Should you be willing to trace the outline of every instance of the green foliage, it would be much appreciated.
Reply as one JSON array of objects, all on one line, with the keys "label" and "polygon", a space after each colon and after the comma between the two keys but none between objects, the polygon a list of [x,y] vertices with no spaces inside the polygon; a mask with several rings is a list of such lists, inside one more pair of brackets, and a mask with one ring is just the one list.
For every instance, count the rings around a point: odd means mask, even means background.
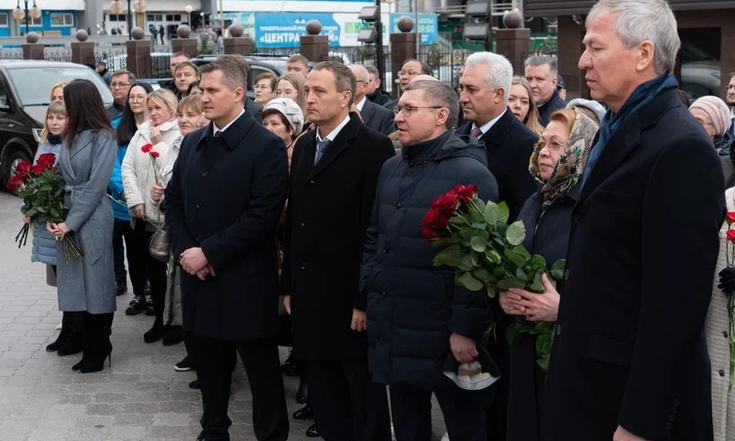
[{"label": "green foliage", "polygon": [[63,186],[59,176],[59,172],[55,169],[47,169],[38,175],[26,180],[23,186],[19,189],[17,193],[23,200],[23,205],[21,208],[21,213],[36,222],[44,223],[49,222],[61,222],[65,218],[67,210],[64,204],[64,196]]}]

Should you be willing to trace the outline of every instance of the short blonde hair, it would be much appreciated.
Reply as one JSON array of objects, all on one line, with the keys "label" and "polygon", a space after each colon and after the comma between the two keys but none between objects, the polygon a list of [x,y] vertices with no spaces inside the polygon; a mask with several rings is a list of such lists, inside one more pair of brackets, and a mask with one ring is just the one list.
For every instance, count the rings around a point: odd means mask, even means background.
[{"label": "short blonde hair", "polygon": [[[46,112],[46,116],[43,122],[43,128],[39,136],[40,140],[40,143],[44,143],[47,138],[49,133],[48,128],[46,125],[46,120],[50,114],[62,114],[66,116],[67,113],[64,101],[56,101],[49,104]],[[58,87],[63,87],[66,85],[58,83],[50,90],[52,91]]]},{"label": "short blonde hair", "polygon": [[203,111],[203,104],[199,96],[187,96],[182,99],[178,104],[177,112],[183,112],[187,109],[190,109],[194,111],[194,113],[201,114]]},{"label": "short blonde hair", "polygon": [[172,115],[176,115],[177,113],[178,101],[176,97],[172,92],[167,89],[160,88],[150,93],[147,98],[148,103],[151,99],[154,99],[165,106],[166,106]]}]

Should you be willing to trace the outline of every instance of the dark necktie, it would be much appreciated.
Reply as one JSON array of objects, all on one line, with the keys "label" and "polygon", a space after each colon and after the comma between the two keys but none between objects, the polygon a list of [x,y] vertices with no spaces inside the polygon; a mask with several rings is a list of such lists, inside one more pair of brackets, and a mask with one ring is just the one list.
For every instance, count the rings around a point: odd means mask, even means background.
[{"label": "dark necktie", "polygon": [[471,142],[478,142],[482,136],[482,130],[478,127],[474,127],[471,132],[470,137]]},{"label": "dark necktie", "polygon": [[317,164],[323,155],[330,141],[330,140],[325,138],[321,141],[317,142],[315,155],[314,164],[315,165]]},{"label": "dark necktie", "polygon": [[214,138],[220,138],[222,135],[223,131],[221,130],[216,130],[214,134]]}]

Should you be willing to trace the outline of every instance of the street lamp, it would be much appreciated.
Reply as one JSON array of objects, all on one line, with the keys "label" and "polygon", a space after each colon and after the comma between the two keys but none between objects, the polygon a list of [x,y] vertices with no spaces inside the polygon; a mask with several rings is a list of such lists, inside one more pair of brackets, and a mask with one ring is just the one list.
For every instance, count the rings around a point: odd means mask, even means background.
[{"label": "street lamp", "polygon": [[187,13],[188,19],[188,25],[191,29],[191,13],[193,9],[193,7],[189,4],[187,4],[185,8],[185,12]]},{"label": "street lamp", "polygon": [[12,17],[17,21],[23,20],[25,17],[25,30],[26,36],[29,32],[29,18],[35,19],[39,19],[41,16],[41,10],[36,4],[35,0],[33,1],[33,5],[29,12],[28,0],[24,0],[24,9],[21,9],[19,5],[19,0],[18,1],[16,7],[12,12]]}]

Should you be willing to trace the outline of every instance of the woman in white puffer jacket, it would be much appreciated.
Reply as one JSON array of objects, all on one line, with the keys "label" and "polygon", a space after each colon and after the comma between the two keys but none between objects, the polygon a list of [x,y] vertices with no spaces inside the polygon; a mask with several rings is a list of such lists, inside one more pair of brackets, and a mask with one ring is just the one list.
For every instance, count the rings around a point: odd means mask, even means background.
[{"label": "woman in white puffer jacket", "polygon": [[[151,198],[151,188],[162,179],[163,162],[171,149],[177,149],[182,139],[176,119],[177,100],[174,94],[163,88],[151,93],[147,99],[148,118],[131,138],[121,169],[125,198],[133,217],[132,221],[135,232],[144,236],[145,243],[148,243],[155,230],[164,224],[163,214],[158,205]],[[163,316],[164,296],[166,288],[166,264],[146,254],[146,265],[150,286],[150,291],[155,311],[155,321],[153,327],[144,334],[144,340],[148,343],[160,340],[163,332]]]}]

